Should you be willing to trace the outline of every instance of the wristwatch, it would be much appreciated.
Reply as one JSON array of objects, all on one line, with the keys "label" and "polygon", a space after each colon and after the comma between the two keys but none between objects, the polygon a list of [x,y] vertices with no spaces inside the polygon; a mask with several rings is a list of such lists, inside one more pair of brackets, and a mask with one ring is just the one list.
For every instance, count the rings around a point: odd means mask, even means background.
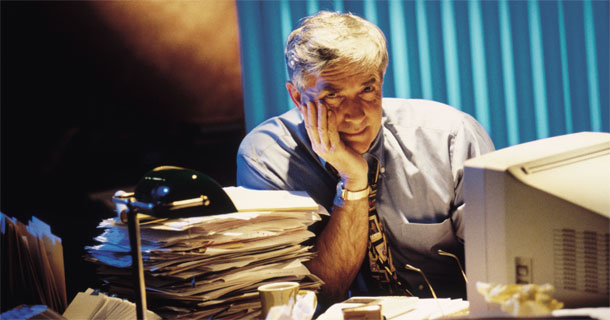
[{"label": "wristwatch", "polygon": [[337,186],[337,195],[343,200],[360,200],[365,198],[369,195],[371,190],[369,185],[365,189],[358,191],[351,191],[344,189],[343,181],[339,181],[338,185]]}]

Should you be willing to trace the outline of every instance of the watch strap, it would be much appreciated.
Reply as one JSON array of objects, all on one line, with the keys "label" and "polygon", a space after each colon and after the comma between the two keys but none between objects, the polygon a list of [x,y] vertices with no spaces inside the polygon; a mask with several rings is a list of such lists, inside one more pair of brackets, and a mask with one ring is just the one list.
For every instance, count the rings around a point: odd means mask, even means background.
[{"label": "watch strap", "polygon": [[339,181],[338,187],[339,195],[341,199],[346,201],[353,200],[359,200],[367,198],[369,196],[371,189],[368,185],[365,189],[357,191],[351,191],[344,189],[343,183]]}]

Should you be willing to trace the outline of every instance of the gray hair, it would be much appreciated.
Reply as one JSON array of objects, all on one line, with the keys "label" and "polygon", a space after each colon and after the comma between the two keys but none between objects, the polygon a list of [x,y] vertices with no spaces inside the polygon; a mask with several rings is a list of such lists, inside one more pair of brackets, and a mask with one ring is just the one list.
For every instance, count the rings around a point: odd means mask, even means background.
[{"label": "gray hair", "polygon": [[305,18],[298,27],[288,37],[285,52],[286,63],[290,80],[299,90],[303,90],[305,85],[305,77],[309,75],[319,75],[325,68],[340,62],[349,66],[378,72],[382,80],[388,63],[388,55],[385,38],[381,30],[371,22],[350,13],[342,13],[322,11],[315,15]]}]

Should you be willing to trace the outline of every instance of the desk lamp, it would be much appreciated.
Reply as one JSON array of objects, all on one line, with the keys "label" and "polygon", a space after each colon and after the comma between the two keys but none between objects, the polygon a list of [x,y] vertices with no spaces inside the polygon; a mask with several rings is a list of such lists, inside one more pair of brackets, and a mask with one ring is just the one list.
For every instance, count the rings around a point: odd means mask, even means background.
[{"label": "desk lamp", "polygon": [[146,302],[145,284],[141,248],[140,227],[138,213],[162,219],[173,219],[229,213],[237,211],[231,200],[219,184],[209,177],[194,170],[170,166],[162,166],[154,169],[145,174],[137,184],[133,193],[118,193],[112,198],[113,202],[125,205],[127,209],[120,213],[122,221],[127,220],[131,251],[137,319],[145,319],[145,313],[147,309]]}]

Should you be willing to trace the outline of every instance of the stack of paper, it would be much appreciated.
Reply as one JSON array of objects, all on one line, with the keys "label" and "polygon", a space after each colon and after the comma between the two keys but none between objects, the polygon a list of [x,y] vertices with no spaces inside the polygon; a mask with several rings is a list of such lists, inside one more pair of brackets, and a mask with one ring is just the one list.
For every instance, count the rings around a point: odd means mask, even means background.
[{"label": "stack of paper", "polygon": [[[84,292],[79,292],[72,301],[63,314],[63,317],[69,320],[102,319],[136,319],[136,307],[134,303],[123,299],[108,296],[104,294],[89,288]],[[162,318],[150,311],[146,311],[146,320],[159,320]]]},{"label": "stack of paper", "polygon": [[[225,317],[243,318],[247,316],[256,317],[260,308],[259,298],[256,289],[259,285],[276,281],[299,281],[304,289],[317,290],[323,283],[301,263],[312,257],[311,247],[301,244],[315,235],[306,228],[321,219],[320,214],[327,214],[325,210],[304,193],[281,191],[258,191],[239,188],[224,188],[239,212],[211,216],[143,222],[141,226],[141,237],[148,303],[148,308],[167,318],[206,318],[213,316],[217,319]],[[98,273],[108,285],[104,290],[131,298],[133,283],[128,230],[118,218],[103,220],[99,226],[104,229],[104,233],[94,239],[101,244],[85,248],[90,252],[87,259],[100,265]]]},{"label": "stack of paper", "polygon": [[2,256],[2,291],[4,307],[8,308],[23,304],[36,305],[40,304],[45,305],[59,313],[63,312],[67,306],[67,302],[63,255],[63,250],[61,239],[52,234],[49,226],[35,217],[30,220],[27,226],[13,218],[0,213]]}]

